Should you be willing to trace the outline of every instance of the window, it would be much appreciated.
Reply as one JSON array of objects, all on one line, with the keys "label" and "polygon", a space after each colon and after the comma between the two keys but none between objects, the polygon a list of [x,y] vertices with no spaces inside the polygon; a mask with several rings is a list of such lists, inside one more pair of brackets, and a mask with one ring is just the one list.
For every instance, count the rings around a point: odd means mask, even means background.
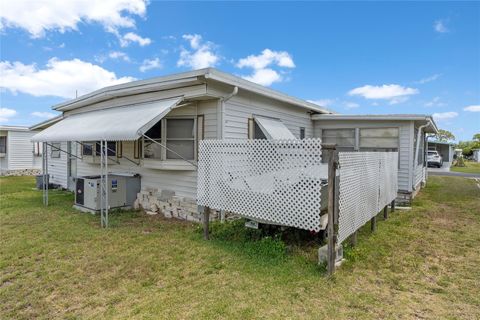
[{"label": "window", "polygon": [[362,151],[394,151],[398,150],[399,144],[399,128],[361,128],[359,141],[360,147]]},{"label": "window", "polygon": [[254,131],[253,133],[254,139],[267,139],[264,133],[256,121],[254,121]]},{"label": "window", "polygon": [[92,144],[87,143],[83,143],[82,146],[82,155],[85,156],[92,156],[93,154],[93,148]]},{"label": "window", "polygon": [[300,127],[300,139],[305,139],[305,129],[304,127]]},{"label": "window", "polygon": [[4,153],[6,153],[7,145],[7,137],[5,136],[0,136],[0,153],[6,154]]},{"label": "window", "polygon": [[60,152],[61,144],[59,143],[52,143],[51,146],[51,158],[60,158],[61,156]]},{"label": "window", "polygon": [[[163,148],[159,145],[155,143],[148,139],[144,139],[144,157],[148,159],[161,159],[162,157]],[[150,138],[159,143],[162,143],[162,133],[161,135],[162,127],[162,121],[159,121],[150,129],[146,132],[146,136]]]},{"label": "window", "polygon": [[166,147],[168,148],[166,151],[166,159],[181,159],[183,158],[191,160],[195,158],[195,119],[166,119]]},{"label": "window", "polygon": [[168,160],[176,160],[181,159],[194,160],[197,145],[196,138],[203,138],[203,117],[197,118],[202,122],[201,127],[197,127],[196,118],[172,118],[162,119],[144,134],[156,142],[154,142],[147,138],[143,138],[143,156],[145,159]]},{"label": "window", "polygon": [[343,148],[347,150],[353,150],[355,143],[355,129],[322,129],[322,142],[329,144],[336,144],[338,148]]},{"label": "window", "polygon": [[[107,155],[110,156],[116,156],[116,151],[117,143],[114,141],[107,141]],[[100,141],[96,141],[95,144],[96,146],[95,151],[95,155],[97,156],[101,156],[101,145]]]}]

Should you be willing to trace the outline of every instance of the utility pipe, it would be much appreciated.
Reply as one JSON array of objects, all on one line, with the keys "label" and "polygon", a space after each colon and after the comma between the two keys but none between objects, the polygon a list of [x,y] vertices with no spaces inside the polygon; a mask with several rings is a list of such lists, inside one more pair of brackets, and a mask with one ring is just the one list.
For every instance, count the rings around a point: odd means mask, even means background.
[{"label": "utility pipe", "polygon": [[225,117],[225,102],[226,102],[232,98],[234,96],[238,94],[238,88],[239,87],[235,86],[230,94],[224,97],[221,97],[221,138],[224,139]]}]

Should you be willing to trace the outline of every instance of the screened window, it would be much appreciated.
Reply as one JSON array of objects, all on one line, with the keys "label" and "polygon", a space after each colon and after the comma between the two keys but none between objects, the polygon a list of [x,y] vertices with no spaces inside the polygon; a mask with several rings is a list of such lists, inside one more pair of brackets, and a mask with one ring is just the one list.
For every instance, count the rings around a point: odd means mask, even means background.
[{"label": "screened window", "polygon": [[[114,141],[107,141],[107,155],[110,156],[116,156],[117,143]],[[97,156],[101,156],[101,145],[100,141],[96,141],[95,144],[95,155]]]},{"label": "screened window", "polygon": [[322,129],[322,142],[328,144],[335,144],[338,146],[336,147],[353,149],[355,145],[355,129]]},{"label": "screened window", "polygon": [[166,153],[166,159],[181,159],[183,158],[191,160],[195,158],[195,119],[166,119],[166,144],[167,148]]},{"label": "screened window", "polygon": [[92,144],[84,143],[82,145],[82,155],[87,156],[92,156],[93,154],[93,148]]},{"label": "screened window", "polygon": [[7,137],[5,136],[0,136],[0,153],[6,153],[7,143]]},{"label": "screened window", "polygon": [[60,153],[61,144],[59,143],[52,143],[51,146],[51,158],[60,158],[61,154]]},{"label": "screened window", "polygon": [[254,139],[267,139],[264,133],[256,121],[254,121]]},{"label": "screened window", "polygon": [[399,145],[399,128],[360,128],[360,148],[364,150],[367,149],[373,150],[378,149],[383,149],[380,151],[384,151],[386,149],[392,149],[390,150],[398,149]]},{"label": "screened window", "polygon": [[[161,159],[162,157],[163,148],[159,145],[155,143],[148,139],[144,139],[144,158],[151,159]],[[162,143],[162,121],[159,121],[150,129],[146,132],[146,136],[150,138],[159,143]]]}]

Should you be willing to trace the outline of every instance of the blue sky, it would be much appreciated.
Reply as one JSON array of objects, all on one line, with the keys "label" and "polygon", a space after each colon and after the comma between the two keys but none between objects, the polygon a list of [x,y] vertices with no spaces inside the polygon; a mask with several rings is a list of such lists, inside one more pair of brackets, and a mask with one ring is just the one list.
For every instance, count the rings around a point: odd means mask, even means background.
[{"label": "blue sky", "polygon": [[100,2],[86,2],[42,0],[35,2],[17,1],[2,2],[1,18],[1,79],[0,124],[33,124],[53,115],[52,105],[107,85],[210,66],[241,76],[297,97],[313,101],[342,113],[365,114],[410,113],[433,114],[439,127],[452,131],[461,140],[471,139],[473,134],[480,131],[480,2],[442,2],[362,2],[243,3],[185,2],[178,3],[136,0],[104,0]]}]

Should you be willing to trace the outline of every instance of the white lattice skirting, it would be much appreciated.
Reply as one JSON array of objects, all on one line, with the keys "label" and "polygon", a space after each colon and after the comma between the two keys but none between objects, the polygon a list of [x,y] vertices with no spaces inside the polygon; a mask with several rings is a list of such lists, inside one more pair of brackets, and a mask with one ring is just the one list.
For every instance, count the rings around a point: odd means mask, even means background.
[{"label": "white lattice skirting", "polygon": [[398,187],[398,152],[339,152],[339,220],[338,243],[340,243],[371,219],[374,216],[383,208],[396,198]]},{"label": "white lattice skirting", "polygon": [[219,210],[225,210],[251,219],[313,231],[320,231],[320,221],[321,201],[320,192],[322,183],[327,179],[327,165],[321,163],[321,139],[305,139],[303,140],[204,140],[200,142],[199,152],[197,188],[198,192],[197,199],[198,204]]}]

